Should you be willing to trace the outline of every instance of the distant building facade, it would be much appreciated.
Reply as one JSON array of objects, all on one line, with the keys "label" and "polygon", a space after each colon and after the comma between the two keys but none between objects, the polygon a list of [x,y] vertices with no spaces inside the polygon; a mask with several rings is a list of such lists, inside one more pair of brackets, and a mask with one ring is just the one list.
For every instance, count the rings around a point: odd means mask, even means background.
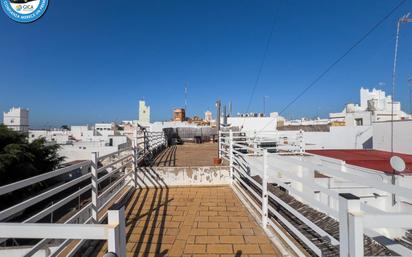
[{"label": "distant building facade", "polygon": [[185,109],[183,108],[176,108],[173,112],[173,121],[185,121],[186,119]]},{"label": "distant building facade", "polygon": [[112,122],[113,123],[96,123],[95,126],[95,131],[98,136],[111,136],[118,135],[117,126],[116,124]]},{"label": "distant building facade", "polygon": [[207,122],[211,122],[213,118],[212,116],[212,112],[208,111],[206,111],[205,114],[205,118],[203,119]]},{"label": "distant building facade", "polygon": [[28,133],[29,129],[29,110],[22,108],[17,108],[13,107],[9,112],[4,112],[3,115],[3,123],[9,128],[15,131],[23,132],[24,133]]},{"label": "distant building facade", "polygon": [[96,133],[93,127],[88,125],[84,125],[80,126],[71,126],[70,131],[71,129],[71,134],[74,140],[83,141],[91,141],[96,134]]},{"label": "distant building facade", "polygon": [[150,123],[150,106],[147,106],[145,102],[146,101],[141,100],[140,102],[139,100],[139,113],[138,122],[141,123]]},{"label": "distant building facade", "polygon": [[349,103],[341,113],[331,113],[329,115],[331,122],[343,122],[347,126],[369,126],[376,122],[387,121],[392,120],[392,104],[393,106],[393,120],[406,120],[412,118],[412,116],[402,111],[400,102],[394,101],[392,100],[392,96],[387,96],[384,91],[375,89],[371,90],[365,89],[362,87],[360,90],[360,104]]},{"label": "distant building facade", "polygon": [[124,132],[124,127],[122,128],[113,122],[111,123],[97,123],[94,127],[89,125],[77,126],[71,126],[69,130],[54,129],[52,130],[29,130],[29,141],[31,142],[36,139],[44,138],[48,144],[60,144],[59,155],[64,156],[66,162],[90,159],[91,152],[97,152],[100,156],[114,152],[131,145],[131,140],[134,138],[128,138],[128,136],[119,132]]}]

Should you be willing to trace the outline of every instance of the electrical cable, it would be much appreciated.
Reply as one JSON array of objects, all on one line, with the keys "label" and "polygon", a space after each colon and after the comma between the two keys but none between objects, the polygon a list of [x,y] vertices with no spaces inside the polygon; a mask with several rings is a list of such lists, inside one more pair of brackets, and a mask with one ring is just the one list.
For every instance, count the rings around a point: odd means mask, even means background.
[{"label": "electrical cable", "polygon": [[[321,73],[307,86],[279,112],[279,115],[283,114],[286,110],[298,100],[307,92],[313,87],[331,70],[347,56],[358,46],[371,34],[381,25],[398,9],[408,0],[402,0],[393,8],[370,29],[358,40],[347,50],[339,57],[333,62]],[[260,131],[264,130],[272,122],[268,122]]]},{"label": "electrical cable", "polygon": [[[259,66],[257,76],[254,83],[249,99],[247,107],[245,114],[247,114],[248,113],[255,94],[256,89],[259,83],[260,79],[263,69],[269,50],[273,35],[277,22],[277,18],[279,10],[279,6],[277,9],[275,9],[272,23],[269,35],[267,39],[261,62]],[[242,123],[242,128],[243,126],[245,121],[245,117]]]}]

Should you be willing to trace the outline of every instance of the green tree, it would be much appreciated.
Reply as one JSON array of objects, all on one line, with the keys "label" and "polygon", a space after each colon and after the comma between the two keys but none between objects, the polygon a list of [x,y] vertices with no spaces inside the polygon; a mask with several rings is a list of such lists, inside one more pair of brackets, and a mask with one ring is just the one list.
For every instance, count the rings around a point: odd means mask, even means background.
[{"label": "green tree", "polygon": [[65,159],[58,154],[59,145],[46,143],[45,139],[37,139],[30,143],[28,142],[27,138],[24,134],[10,130],[5,125],[0,125],[0,186],[41,174],[55,169]]}]

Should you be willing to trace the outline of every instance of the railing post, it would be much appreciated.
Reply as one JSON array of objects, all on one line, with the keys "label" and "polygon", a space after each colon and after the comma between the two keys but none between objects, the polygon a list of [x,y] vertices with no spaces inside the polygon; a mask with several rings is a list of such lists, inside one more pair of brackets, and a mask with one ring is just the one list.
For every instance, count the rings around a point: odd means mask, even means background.
[{"label": "railing post", "polygon": [[111,209],[108,212],[108,224],[113,225],[113,229],[109,232],[108,245],[108,252],[115,253],[119,257],[126,257],[126,243],[125,220],[125,213],[124,206],[120,208],[115,210]]},{"label": "railing post", "polygon": [[143,131],[143,155],[146,156],[147,142],[147,135],[146,131]]},{"label": "railing post", "polygon": [[299,154],[301,154],[302,155],[305,151],[304,146],[304,142],[303,131],[302,128],[299,132]]},{"label": "railing post", "polygon": [[349,256],[354,257],[364,257],[364,246],[363,225],[363,220],[362,216],[359,212],[355,213],[349,213]]},{"label": "railing post", "polygon": [[163,134],[162,133],[164,147],[167,148],[168,146],[168,142],[167,141],[165,132],[164,131],[162,132]]},{"label": "railing post", "polygon": [[[363,256],[363,233],[361,230],[361,242],[357,242],[353,241],[355,236],[358,241],[359,235],[358,236],[359,228],[363,227],[359,223],[359,218],[354,218],[352,212],[360,211],[360,198],[352,194],[348,193],[339,193],[339,229],[340,257],[354,257]],[[362,255],[351,255],[355,252],[359,253],[359,248],[361,243]]]},{"label": "railing post", "polygon": [[268,183],[268,153],[267,149],[263,149],[263,168],[262,187],[262,225],[263,229],[267,229],[268,219],[268,191],[267,187]]},{"label": "railing post", "polygon": [[92,179],[91,177],[92,187],[92,219],[93,223],[97,223],[98,221],[98,208],[99,210],[98,201],[98,171],[97,173],[98,165],[98,153],[96,152],[92,152],[91,157],[92,164],[91,167],[91,171]]},{"label": "railing post", "polygon": [[231,129],[229,132],[229,163],[230,181],[231,185],[233,182],[233,175],[234,167],[233,169],[234,162],[233,157],[234,159],[233,152],[233,132]]},{"label": "railing post", "polygon": [[137,189],[138,185],[137,180],[138,160],[138,152],[137,143],[137,139],[134,139],[132,145],[133,162],[132,167],[133,171],[132,172],[132,178],[133,182],[132,182],[135,189]]},{"label": "railing post", "polygon": [[221,158],[221,153],[222,139],[222,135],[221,131],[218,131],[218,157]]},{"label": "railing post", "polygon": [[258,132],[254,131],[253,145],[254,151],[254,155],[257,155],[257,150],[258,146],[257,139],[257,133]]}]

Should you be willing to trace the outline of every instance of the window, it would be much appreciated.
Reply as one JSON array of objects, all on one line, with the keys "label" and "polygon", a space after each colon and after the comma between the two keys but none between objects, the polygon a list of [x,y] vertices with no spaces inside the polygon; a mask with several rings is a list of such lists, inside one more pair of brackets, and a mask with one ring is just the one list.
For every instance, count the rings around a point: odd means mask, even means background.
[{"label": "window", "polygon": [[363,126],[363,119],[361,118],[356,118],[355,121],[356,126]]}]

